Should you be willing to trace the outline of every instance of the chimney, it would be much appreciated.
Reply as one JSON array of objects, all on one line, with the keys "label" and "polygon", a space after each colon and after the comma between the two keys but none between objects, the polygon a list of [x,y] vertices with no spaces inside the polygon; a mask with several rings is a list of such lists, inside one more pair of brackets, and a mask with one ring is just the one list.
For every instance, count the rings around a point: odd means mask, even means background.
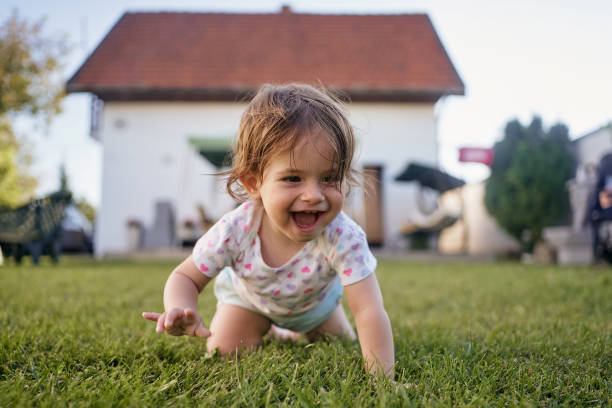
[{"label": "chimney", "polygon": [[281,7],[280,14],[288,14],[292,13],[292,10],[289,4],[283,4]]}]

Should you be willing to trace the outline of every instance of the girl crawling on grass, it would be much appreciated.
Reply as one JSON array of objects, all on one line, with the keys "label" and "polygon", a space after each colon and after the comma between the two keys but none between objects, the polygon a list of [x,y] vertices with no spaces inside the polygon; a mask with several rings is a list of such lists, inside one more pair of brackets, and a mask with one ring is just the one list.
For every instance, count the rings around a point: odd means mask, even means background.
[{"label": "girl crawling on grass", "polygon": [[[329,335],[356,338],[340,302],[344,290],[356,325],[366,370],[373,374],[384,374],[393,379],[394,352],[391,328],[374,271],[377,263],[369,248],[363,230],[342,211],[345,194],[356,182],[355,171],[351,168],[355,142],[352,128],[339,102],[324,92],[307,85],[291,84],[283,86],[264,85],[248,106],[241,120],[238,138],[233,154],[233,167],[228,173],[227,190],[242,205],[227,214],[199,239],[191,255],[171,273],[164,290],[164,314],[143,312],[143,318],[157,322],[157,333],[206,337],[208,351],[218,350],[223,355],[260,345],[265,333],[286,330],[304,334],[310,341]],[[208,329],[197,311],[197,296],[214,277],[214,293],[218,300],[217,309]]]}]

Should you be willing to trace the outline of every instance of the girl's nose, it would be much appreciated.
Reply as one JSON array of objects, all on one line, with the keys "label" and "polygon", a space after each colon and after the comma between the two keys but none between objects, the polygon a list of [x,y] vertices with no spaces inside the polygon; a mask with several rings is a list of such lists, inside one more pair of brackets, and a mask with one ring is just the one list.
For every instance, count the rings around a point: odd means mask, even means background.
[{"label": "girl's nose", "polygon": [[303,201],[310,202],[318,203],[324,200],[324,198],[321,187],[320,187],[319,183],[315,182],[309,182],[305,184],[301,194],[301,198]]}]

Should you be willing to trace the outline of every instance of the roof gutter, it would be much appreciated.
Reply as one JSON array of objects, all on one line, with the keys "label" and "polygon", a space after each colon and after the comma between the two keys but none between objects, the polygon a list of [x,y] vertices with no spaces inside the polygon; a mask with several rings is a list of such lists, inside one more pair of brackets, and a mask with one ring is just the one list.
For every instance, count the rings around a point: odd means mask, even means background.
[{"label": "roof gutter", "polygon": [[[124,86],[120,87],[93,87],[69,82],[66,87],[67,93],[88,92],[94,94],[105,102],[120,101],[249,101],[255,94],[258,87],[252,86],[225,88],[153,88]],[[435,102],[440,98],[447,95],[464,95],[464,87],[433,89],[389,89],[359,88],[347,89],[330,86],[330,90],[338,94],[341,99],[354,102]]]}]

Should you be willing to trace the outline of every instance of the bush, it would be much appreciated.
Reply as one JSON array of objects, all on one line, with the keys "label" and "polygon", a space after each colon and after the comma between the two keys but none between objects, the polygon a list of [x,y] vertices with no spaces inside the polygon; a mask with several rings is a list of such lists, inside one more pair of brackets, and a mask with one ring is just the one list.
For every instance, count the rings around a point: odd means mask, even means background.
[{"label": "bush", "polygon": [[573,175],[574,159],[566,125],[556,124],[546,132],[539,117],[534,117],[530,125],[526,128],[517,119],[507,123],[503,140],[495,144],[494,151],[495,157],[491,167],[491,174],[486,183],[485,203],[489,212],[505,230],[519,241],[525,250],[530,251],[535,243],[541,236],[542,228],[568,221],[569,213],[569,202],[566,181]]}]

